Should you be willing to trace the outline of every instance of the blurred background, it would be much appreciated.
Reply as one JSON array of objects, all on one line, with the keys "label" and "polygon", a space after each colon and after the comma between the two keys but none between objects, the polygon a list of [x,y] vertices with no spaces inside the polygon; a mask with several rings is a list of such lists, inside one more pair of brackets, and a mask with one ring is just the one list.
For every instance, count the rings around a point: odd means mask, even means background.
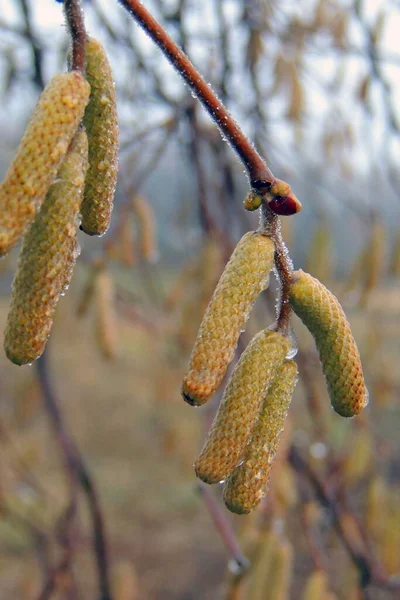
[{"label": "blurred background", "polygon": [[[200,320],[220,274],[240,236],[258,226],[258,215],[242,210],[248,182],[230,147],[172,67],[117,2],[94,0],[83,4],[88,32],[105,44],[115,76],[120,118],[120,169],[112,225],[105,237],[93,239],[80,235],[81,252],[70,288],[60,303],[46,354],[45,373],[39,380],[36,365],[17,368],[0,355],[0,597],[22,599],[247,599],[252,600],[400,598],[400,209],[399,197],[400,123],[400,5],[399,1],[150,0],[145,4],[190,57],[268,162],[276,176],[288,181],[304,207],[298,216],[282,219],[282,230],[295,266],[315,275],[337,295],[345,309],[361,352],[370,398],[369,407],[356,419],[346,420],[332,412],[312,338],[296,319],[300,376],[266,498],[256,513],[236,518],[225,510],[218,487],[199,487],[192,469],[221,395],[199,411],[187,406],[180,397],[180,387]],[[48,0],[3,0],[0,18],[0,83],[1,105],[0,175],[6,172],[40,91],[56,71],[65,70],[68,41],[60,3]],[[239,344],[238,355],[257,332],[275,320],[276,285],[272,284],[256,304]],[[3,331],[18,251],[0,262],[0,318]]]}]

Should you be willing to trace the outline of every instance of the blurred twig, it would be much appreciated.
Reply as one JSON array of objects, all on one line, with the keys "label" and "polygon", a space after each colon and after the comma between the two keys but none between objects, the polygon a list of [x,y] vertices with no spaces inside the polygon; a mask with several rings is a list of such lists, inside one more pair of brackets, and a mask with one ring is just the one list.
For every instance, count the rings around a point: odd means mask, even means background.
[{"label": "blurred twig", "polygon": [[[108,550],[104,529],[103,517],[96,490],[91,477],[77,446],[67,430],[58,402],[51,385],[48,361],[48,351],[47,349],[37,362],[37,369],[38,377],[45,403],[45,408],[53,427],[57,442],[60,447],[65,463],[65,468],[69,482],[71,494],[70,504],[65,515],[64,532],[66,536],[65,527],[69,527],[75,516],[78,486],[82,489],[87,498],[92,521],[94,536],[93,543],[97,566],[100,592],[100,600],[111,600],[109,577]],[[66,570],[69,566],[71,547],[68,543],[66,553],[52,579],[56,580],[57,572]],[[46,584],[41,596],[40,600],[48,598],[54,586],[51,581]]]}]

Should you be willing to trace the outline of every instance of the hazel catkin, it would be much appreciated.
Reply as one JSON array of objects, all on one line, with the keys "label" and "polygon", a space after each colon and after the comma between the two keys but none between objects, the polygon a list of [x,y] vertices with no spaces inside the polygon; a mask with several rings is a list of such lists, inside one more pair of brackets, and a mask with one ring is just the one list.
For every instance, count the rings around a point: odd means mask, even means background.
[{"label": "hazel catkin", "polygon": [[209,399],[219,386],[234,355],[240,334],[248,318],[250,310],[261,291],[267,287],[269,275],[274,259],[274,244],[271,239],[258,232],[248,232],[242,238],[236,247],[218,283],[201,323],[191,356],[188,370],[183,382],[182,395],[190,405],[202,405]]},{"label": "hazel catkin", "polygon": [[113,279],[107,271],[104,269],[97,274],[95,281],[95,298],[96,302],[95,325],[95,329],[96,339],[100,350],[104,358],[108,360],[113,360],[117,357],[118,338],[117,317],[115,309],[115,292]]},{"label": "hazel catkin", "polygon": [[359,413],[368,404],[368,393],[365,385],[359,353],[348,322],[339,301],[321,282],[301,270],[294,272],[293,281],[290,290],[290,301],[294,310],[312,334],[315,340],[326,381],[332,405],[335,411],[342,416],[351,417]]},{"label": "hazel catkin", "polygon": [[89,98],[90,86],[81,74],[75,71],[56,75],[48,84],[39,99],[17,151],[16,155],[0,187],[0,257],[9,251],[17,242],[34,219],[63,160],[80,121]]},{"label": "hazel catkin", "polygon": [[195,465],[196,475],[207,483],[216,483],[226,479],[231,472],[243,458],[246,445],[253,432],[260,410],[261,405],[268,389],[290,348],[289,339],[274,331],[267,329],[256,335],[241,356],[228,382],[205,444]]},{"label": "hazel catkin", "polygon": [[83,122],[86,128],[89,142],[89,166],[86,180],[81,212],[82,217],[81,228],[87,235],[101,235],[106,232],[110,224],[118,167],[118,121],[115,88],[111,68],[106,53],[100,42],[92,38],[88,38],[86,44],[86,76],[91,88],[90,99],[85,111]]},{"label": "hazel catkin", "polygon": [[87,139],[85,131],[81,130],[76,136],[73,148],[66,156],[60,168],[56,179],[49,189],[42,207],[29,231],[25,234],[14,281],[10,307],[5,330],[5,350],[9,359],[17,365],[30,363],[42,354],[52,326],[54,314],[59,297],[68,285],[71,277],[77,254],[77,236],[78,216],[82,195],[87,164]]},{"label": "hazel catkin", "polygon": [[295,361],[287,361],[276,370],[274,380],[267,392],[260,414],[244,454],[243,462],[234,468],[225,484],[223,495],[226,506],[232,512],[240,514],[247,514],[257,507],[265,493],[265,488],[269,479],[271,467],[277,451],[279,440],[287,414],[297,379],[297,367]]}]

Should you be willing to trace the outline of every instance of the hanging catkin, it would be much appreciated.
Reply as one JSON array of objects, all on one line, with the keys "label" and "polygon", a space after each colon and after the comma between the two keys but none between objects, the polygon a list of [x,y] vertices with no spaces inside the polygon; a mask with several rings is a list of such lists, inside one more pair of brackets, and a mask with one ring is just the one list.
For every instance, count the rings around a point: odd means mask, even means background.
[{"label": "hanging catkin", "polygon": [[39,99],[17,151],[16,155],[0,187],[0,257],[9,251],[17,242],[34,219],[36,212],[41,206],[63,160],[80,121],[89,98],[90,86],[79,72],[57,74],[46,87]]},{"label": "hanging catkin", "polygon": [[56,180],[50,187],[40,211],[24,239],[17,267],[5,333],[5,351],[11,361],[19,365],[30,363],[42,354],[52,326],[54,314],[59,297],[69,284],[77,253],[77,236],[78,216],[83,191],[85,174],[87,167],[87,139],[85,131],[81,130],[76,136],[73,148],[67,155],[58,172]]},{"label": "hanging catkin", "polygon": [[277,451],[280,436],[282,432],[297,378],[297,367],[295,361],[287,361],[275,371],[275,378],[268,391],[262,407],[261,412],[245,451],[243,462],[234,469],[225,483],[223,496],[225,503],[230,511],[239,514],[247,514],[257,507],[263,497],[270,474],[271,467]]},{"label": "hanging catkin", "polygon": [[314,337],[324,372],[332,405],[335,411],[342,416],[351,417],[359,413],[368,404],[368,394],[364,381],[359,353],[348,322],[342,308],[334,295],[316,279],[301,270],[294,272],[293,283],[290,290],[290,301],[296,314],[298,315]]},{"label": "hanging catkin", "polygon": [[113,360],[117,357],[118,339],[118,332],[117,315],[115,309],[115,296],[114,283],[112,277],[106,270],[102,270],[98,274],[95,280],[95,300],[96,304],[95,323],[95,331],[97,343],[102,354],[107,360]]},{"label": "hanging catkin", "polygon": [[83,121],[87,131],[89,144],[89,166],[85,186],[84,196],[81,211],[82,219],[81,228],[87,235],[100,235],[106,232],[110,224],[118,167],[118,123],[115,87],[109,61],[102,45],[96,39],[88,38],[86,44],[86,76],[91,88],[90,99],[84,115]]},{"label": "hanging catkin", "polygon": [[290,348],[289,339],[274,331],[264,330],[255,336],[243,353],[230,378],[205,444],[195,465],[195,470],[198,477],[207,483],[216,483],[226,479],[231,472],[242,460],[246,445],[252,433],[268,388],[275,377],[277,370],[284,360]]},{"label": "hanging catkin", "polygon": [[184,399],[191,405],[202,405],[209,399],[219,386],[234,355],[240,334],[248,318],[250,310],[261,291],[266,288],[270,271],[273,267],[274,253],[274,244],[271,239],[257,232],[249,232],[243,236],[232,255],[219,281],[203,318],[191,356],[188,371],[183,381],[182,392]]}]

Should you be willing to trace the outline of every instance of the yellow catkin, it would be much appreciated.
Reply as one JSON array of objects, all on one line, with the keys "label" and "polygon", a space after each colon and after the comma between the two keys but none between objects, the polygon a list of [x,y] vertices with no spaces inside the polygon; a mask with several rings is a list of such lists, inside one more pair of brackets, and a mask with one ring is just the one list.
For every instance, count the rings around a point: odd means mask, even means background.
[{"label": "yellow catkin", "polygon": [[69,283],[78,252],[77,237],[78,215],[81,202],[87,165],[87,139],[85,131],[82,130],[77,134],[73,148],[67,155],[59,170],[56,181],[50,187],[45,200],[32,226],[24,238],[14,282],[10,307],[5,332],[5,348],[8,359],[19,365],[30,363],[42,354],[52,326],[54,314],[59,297],[65,290]]},{"label": "yellow catkin", "polygon": [[153,209],[150,203],[142,196],[137,195],[132,200],[132,206],[136,219],[138,236],[139,248],[142,258],[148,262],[153,263],[158,260],[158,249],[157,240],[156,221]]},{"label": "yellow catkin", "polygon": [[268,284],[269,273],[273,266],[274,254],[274,244],[271,239],[257,232],[249,232],[243,236],[232,255],[219,281],[203,318],[191,356],[188,371],[183,381],[182,392],[184,398],[190,405],[202,405],[209,399],[219,386],[234,355],[240,334],[244,327],[253,304],[260,293]]},{"label": "yellow catkin", "polygon": [[256,555],[253,561],[250,576],[250,583],[247,598],[249,600],[266,600],[265,587],[270,580],[272,564],[275,549],[279,539],[273,529],[262,532],[259,540]]},{"label": "yellow catkin", "polygon": [[399,227],[395,237],[393,249],[390,263],[389,272],[391,276],[396,277],[400,275],[400,227]]},{"label": "yellow catkin", "polygon": [[10,248],[14,246],[34,219],[36,212],[41,206],[63,160],[82,117],[89,97],[90,86],[79,72],[57,74],[46,87],[39,99],[17,151],[16,155],[0,187],[0,256],[4,255]]},{"label": "yellow catkin", "polygon": [[331,234],[331,229],[328,223],[321,222],[315,231],[309,246],[307,254],[306,267],[307,271],[311,272],[315,278],[328,282],[332,279],[333,265],[333,254]]},{"label": "yellow catkin", "polygon": [[121,224],[120,229],[119,244],[120,256],[120,260],[123,265],[128,268],[132,268],[136,263],[136,257],[134,243],[134,232],[132,224],[128,218],[124,218]]},{"label": "yellow catkin", "polygon": [[89,143],[89,166],[85,186],[84,196],[81,211],[82,216],[81,229],[89,235],[102,235],[109,229],[118,169],[118,122],[115,87],[111,69],[106,53],[99,41],[89,37],[86,43],[86,76],[91,88],[90,99],[84,115],[83,121],[87,131]]},{"label": "yellow catkin", "polygon": [[292,579],[293,563],[293,548],[291,543],[286,539],[280,539],[276,546],[271,560],[270,575],[269,579],[266,583],[264,590],[264,598],[268,597],[275,600],[289,600],[289,592]]},{"label": "yellow catkin", "polygon": [[328,592],[328,580],[327,575],[324,571],[320,570],[315,570],[308,578],[302,596],[302,600],[321,600],[325,599]]},{"label": "yellow catkin", "polygon": [[279,333],[269,330],[265,330],[256,335],[243,353],[230,378],[204,446],[195,465],[196,475],[207,483],[216,483],[226,479],[243,458],[244,452],[257,420],[261,406],[267,391],[276,374],[277,370],[283,362],[290,348],[290,341]]},{"label": "yellow catkin", "polygon": [[387,505],[385,510],[379,517],[384,520],[384,528],[382,542],[382,557],[384,565],[389,575],[394,575],[400,572],[400,530],[399,526],[400,520],[400,488],[393,486],[389,492]]},{"label": "yellow catkin", "polygon": [[112,582],[111,580],[112,596],[114,600],[136,600],[140,597],[139,590],[138,579],[136,571],[131,563],[127,561],[121,561],[114,566],[113,566],[111,574]]},{"label": "yellow catkin", "polygon": [[96,317],[96,337],[100,350],[105,358],[109,360],[115,359],[117,354],[117,321],[114,303],[114,284],[112,279],[108,272],[104,270],[99,273],[96,278],[95,283]]},{"label": "yellow catkin", "polygon": [[363,276],[363,281],[361,294],[359,302],[360,306],[365,306],[371,293],[377,286],[382,275],[383,270],[385,266],[385,247],[386,235],[384,227],[381,221],[376,217],[372,224],[368,242],[364,250],[365,254]]},{"label": "yellow catkin", "polygon": [[284,424],[297,380],[297,364],[293,361],[287,361],[275,371],[275,378],[268,391],[259,416],[245,451],[243,462],[234,469],[225,483],[223,495],[224,501],[228,509],[232,512],[240,514],[247,514],[256,508],[265,494],[265,489],[270,476],[271,467],[277,451],[280,435],[283,430]]},{"label": "yellow catkin", "polygon": [[352,439],[348,455],[343,465],[343,476],[345,481],[349,486],[355,484],[369,472],[373,465],[375,450],[372,435],[367,429],[361,429],[355,432],[352,432]]},{"label": "yellow catkin", "polygon": [[366,526],[370,536],[375,543],[379,545],[382,539],[384,530],[384,519],[381,518],[387,504],[389,493],[387,485],[383,477],[379,476],[375,476],[370,483],[367,490],[366,499],[366,511],[365,518]]},{"label": "yellow catkin", "polygon": [[342,416],[351,417],[359,413],[368,404],[368,393],[365,385],[359,353],[348,322],[342,308],[334,295],[316,279],[301,270],[295,272],[290,292],[290,301],[294,310],[314,337],[322,365],[332,405],[335,411]]},{"label": "yellow catkin", "polygon": [[186,262],[184,264],[168,291],[165,301],[165,306],[168,311],[172,311],[179,306],[196,279],[196,282],[200,276],[200,267],[198,257],[194,259],[190,259]]},{"label": "yellow catkin", "polygon": [[90,266],[86,281],[81,293],[77,307],[76,312],[77,316],[82,317],[86,315],[94,295],[95,287],[95,281],[99,272],[104,269],[104,262],[101,260],[95,260]]}]

